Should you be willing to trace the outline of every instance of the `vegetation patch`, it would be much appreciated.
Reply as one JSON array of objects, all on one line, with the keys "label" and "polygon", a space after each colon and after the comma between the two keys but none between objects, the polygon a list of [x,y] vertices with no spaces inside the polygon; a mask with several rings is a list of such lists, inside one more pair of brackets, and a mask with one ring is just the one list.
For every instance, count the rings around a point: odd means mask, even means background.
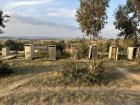
[{"label": "vegetation patch", "polygon": [[2,62],[1,60],[0,67],[0,77],[8,76],[9,75],[13,73],[13,71],[7,63],[2,63]]},{"label": "vegetation patch", "polygon": [[75,61],[68,61],[64,64],[62,72],[63,77],[62,78],[64,84],[67,85],[76,85],[91,86],[97,84],[101,85],[102,83],[102,81],[104,77],[104,73],[106,69],[105,66],[107,65],[105,65],[106,63],[105,62],[107,61],[103,60],[91,60],[93,61],[88,61],[83,63],[79,63]]},{"label": "vegetation patch", "polygon": [[69,104],[76,105],[96,105],[128,105],[128,103],[132,105],[139,105],[140,94],[139,96],[139,94],[134,92],[135,93],[130,93],[126,91],[117,91],[113,90],[109,89],[111,90],[94,90],[90,91],[78,90],[73,91],[71,90],[50,91],[51,90],[39,91],[33,91],[16,94],[11,94],[7,96],[0,98],[0,103],[4,105],[32,105],[69,105]]}]

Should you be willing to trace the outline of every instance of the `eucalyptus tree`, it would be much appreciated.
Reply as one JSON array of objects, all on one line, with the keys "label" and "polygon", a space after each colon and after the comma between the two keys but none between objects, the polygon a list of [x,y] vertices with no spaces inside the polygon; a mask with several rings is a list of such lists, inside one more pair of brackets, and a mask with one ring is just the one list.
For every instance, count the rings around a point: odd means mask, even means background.
[{"label": "eucalyptus tree", "polygon": [[99,36],[99,34],[104,27],[105,24],[107,19],[107,16],[106,11],[108,6],[109,8],[109,0],[80,0],[80,7],[77,11],[76,16],[77,22],[79,23],[81,31],[85,34],[83,35],[90,37],[91,40],[91,37],[94,37],[98,38]]},{"label": "eucalyptus tree", "polygon": [[139,27],[138,29],[140,21],[140,20],[137,15],[135,8],[135,5],[132,3],[128,1],[126,5],[120,5],[115,13],[115,19],[114,24],[116,29],[120,30],[120,33],[117,35],[120,37],[124,37],[124,40],[131,39],[135,41],[136,44],[139,34]]},{"label": "eucalyptus tree", "polygon": [[4,23],[8,22],[10,17],[8,14],[3,14],[3,12],[4,11],[0,10],[0,34],[4,32],[3,31],[1,28],[5,28],[5,24]]},{"label": "eucalyptus tree", "polygon": [[127,0],[133,4],[138,16],[140,17],[140,0]]}]

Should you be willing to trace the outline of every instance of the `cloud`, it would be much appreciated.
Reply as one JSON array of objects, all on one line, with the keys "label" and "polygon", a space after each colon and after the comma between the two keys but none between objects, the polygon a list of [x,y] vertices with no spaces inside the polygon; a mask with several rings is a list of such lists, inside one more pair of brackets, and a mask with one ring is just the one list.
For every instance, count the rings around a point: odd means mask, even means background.
[{"label": "cloud", "polygon": [[50,17],[56,16],[63,17],[74,18],[75,16],[76,10],[72,10],[64,8],[59,8],[61,9],[57,9],[54,11],[52,11],[47,14],[47,16],[52,16]]},{"label": "cloud", "polygon": [[[5,35],[9,35],[26,36],[30,35],[32,36],[34,35],[39,36],[44,35],[56,37],[61,36],[67,37],[71,36],[73,37],[82,36],[82,34],[78,28],[78,26],[75,20],[75,16],[76,9],[78,6],[79,0],[3,0],[3,4],[1,4],[1,7],[3,7],[4,11],[8,11],[8,15],[9,13],[11,17],[11,21],[12,22],[8,23],[6,30],[5,28]],[[116,30],[112,22],[110,23],[112,24],[107,24],[104,29],[103,29],[101,34],[103,37],[110,38],[114,38],[119,31]]]},{"label": "cloud", "polygon": [[10,2],[3,8],[8,9],[13,9],[19,7],[25,6],[29,6],[38,5],[51,2],[55,0],[32,0],[28,1],[30,0],[26,1],[27,0],[23,1],[24,0],[20,1],[16,1]]},{"label": "cloud", "polygon": [[44,25],[49,26],[65,27],[65,28],[73,30],[78,30],[78,27],[66,24],[59,24],[54,22],[48,21],[46,20],[48,19],[43,18],[45,19],[41,18],[29,17],[16,14],[15,14],[13,18],[15,21],[15,22],[20,23],[24,23],[33,25],[37,25],[44,26]]},{"label": "cloud", "polygon": [[113,26],[113,22],[112,24],[110,23],[109,25],[109,23],[105,25],[105,27],[101,32],[101,36],[105,37],[106,38],[116,38],[118,33],[121,31],[116,30],[114,24]]},{"label": "cloud", "polygon": [[38,25],[37,23],[33,24],[30,24],[27,22],[28,23],[24,22],[15,22],[11,23],[8,23],[7,26],[4,31],[5,31],[5,34],[4,35],[16,36],[18,37],[23,36],[27,37],[29,36],[41,38],[42,37],[65,37],[74,38],[79,37],[83,34],[77,29],[75,29],[75,27],[64,25],[58,25],[54,23],[48,22],[48,24],[44,25]]}]

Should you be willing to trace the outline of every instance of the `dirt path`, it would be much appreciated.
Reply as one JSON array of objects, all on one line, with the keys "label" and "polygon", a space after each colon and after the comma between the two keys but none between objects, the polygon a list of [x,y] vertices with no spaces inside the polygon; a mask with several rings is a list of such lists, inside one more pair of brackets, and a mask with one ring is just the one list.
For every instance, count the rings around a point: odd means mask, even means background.
[{"label": "dirt path", "polygon": [[23,80],[22,80],[15,82],[14,83],[9,85],[10,86],[3,88],[5,89],[0,89],[0,97],[1,97],[11,94],[9,93],[13,93],[12,89],[13,90],[14,90],[19,87],[22,86],[27,83],[30,79],[25,79]]},{"label": "dirt path", "polygon": [[[10,84],[6,87],[4,89],[0,89],[0,98],[6,96],[15,92],[17,92],[17,90],[18,88],[23,86],[27,83],[32,79],[34,78],[29,78],[27,79],[20,80],[18,81],[13,82],[15,83]],[[95,90],[93,91],[97,90],[98,91],[105,90],[103,91],[116,90],[123,90],[123,88],[119,88],[119,89],[114,87],[113,89],[113,87],[111,88],[104,87],[98,88],[97,87],[93,88],[85,88],[87,87],[83,88],[77,88],[79,87],[75,88],[57,87],[51,88],[53,87],[48,88],[50,87],[46,88],[43,90],[55,91],[68,90],[75,91],[73,90],[78,90],[87,91],[87,90],[91,91]],[[128,69],[118,67],[117,70],[123,73],[127,78],[137,81],[139,84],[128,89],[129,90],[133,90],[131,91],[136,90],[140,90],[140,75],[135,74],[128,71],[126,70]],[[32,91],[27,89],[26,89],[21,89],[21,91],[25,92],[25,91],[29,92],[27,91]],[[35,91],[38,91],[38,89],[35,89]],[[20,92],[19,89],[18,91]]]},{"label": "dirt path", "polygon": [[127,78],[134,80],[140,83],[140,75],[129,72],[127,69],[118,67],[117,70],[118,70],[124,74]]}]

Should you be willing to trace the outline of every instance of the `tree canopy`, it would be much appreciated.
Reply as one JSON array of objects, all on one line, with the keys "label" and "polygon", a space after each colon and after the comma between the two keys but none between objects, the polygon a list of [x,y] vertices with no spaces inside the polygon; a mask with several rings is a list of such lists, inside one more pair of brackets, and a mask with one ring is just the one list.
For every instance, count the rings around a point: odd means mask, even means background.
[{"label": "tree canopy", "polygon": [[140,0],[127,0],[133,4],[135,9],[138,16],[140,17]]},{"label": "tree canopy", "polygon": [[115,14],[115,19],[114,24],[116,29],[120,30],[120,34],[119,32],[118,36],[123,37],[124,37],[125,41],[127,39],[134,39],[136,42],[139,34],[138,31],[139,29],[138,28],[140,20],[137,15],[135,8],[135,5],[132,3],[128,1],[126,5],[120,5],[118,8],[117,12]]},{"label": "tree canopy", "polygon": [[2,10],[0,8],[0,27],[1,27],[0,30],[0,34],[3,33],[2,29],[1,28],[4,28],[5,26],[4,22],[5,23],[9,21],[8,18],[11,17],[7,14],[4,15]]},{"label": "tree canopy", "polygon": [[87,36],[89,36],[98,37],[101,30],[102,29],[104,28],[104,23],[105,25],[107,17],[106,12],[106,10],[109,5],[108,4],[109,0],[80,0],[80,7],[77,11],[76,15],[77,19],[78,24],[79,23],[81,31]]}]

